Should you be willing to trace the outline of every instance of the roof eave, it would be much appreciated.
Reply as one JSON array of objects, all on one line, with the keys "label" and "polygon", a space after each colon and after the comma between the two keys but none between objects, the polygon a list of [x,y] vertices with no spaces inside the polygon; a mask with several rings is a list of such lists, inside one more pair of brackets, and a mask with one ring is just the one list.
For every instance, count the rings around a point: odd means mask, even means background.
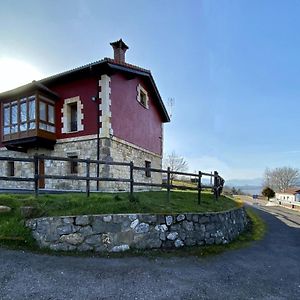
[{"label": "roof eave", "polygon": [[161,106],[164,118],[164,120],[163,120],[165,123],[170,122],[170,118],[163,102],[157,87],[150,71],[146,71],[136,70],[129,67],[111,63],[108,63],[108,66],[114,69],[116,69],[122,71],[133,73],[137,75],[144,76],[148,77],[150,80],[152,85],[153,85],[155,93],[159,101],[160,106]]}]

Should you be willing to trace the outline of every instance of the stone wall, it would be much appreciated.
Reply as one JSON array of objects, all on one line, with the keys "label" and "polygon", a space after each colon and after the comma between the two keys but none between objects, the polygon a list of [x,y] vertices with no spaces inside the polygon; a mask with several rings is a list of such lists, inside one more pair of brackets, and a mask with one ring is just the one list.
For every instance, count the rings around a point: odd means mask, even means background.
[{"label": "stone wall", "polygon": [[[66,139],[58,141],[54,147],[54,150],[42,149],[31,149],[26,153],[11,151],[2,148],[0,151],[0,156],[4,156],[26,158],[32,158],[34,154],[63,157],[74,156],[84,159],[88,158],[93,159],[97,159],[97,139],[93,136],[86,136],[88,137]],[[151,161],[153,168],[161,168],[161,157],[155,154],[121,140],[115,138],[109,139],[104,137],[100,141],[100,160],[109,161],[129,162],[133,161],[136,166],[145,167],[145,160]],[[86,187],[86,181],[45,179],[45,189],[74,190],[80,190],[84,191]],[[71,175],[71,171],[70,162],[56,161],[45,160],[45,174],[50,175],[60,175],[64,176]],[[118,166],[100,165],[100,177],[108,177],[129,179],[129,166]],[[34,171],[34,167],[33,163],[15,162],[15,177],[33,177]],[[129,190],[129,183],[107,182],[100,182],[100,191],[108,191]],[[33,189],[34,185],[32,182],[28,182],[0,181],[0,188],[29,188]],[[154,174],[150,177],[146,177],[143,171],[134,172],[135,179],[144,182],[153,182],[161,184],[161,173]],[[0,161],[0,176],[7,176],[8,170],[8,165],[6,161]],[[86,163],[78,163],[78,176],[86,176]],[[96,164],[91,164],[90,169],[90,176],[96,177]],[[90,181],[91,190],[96,190],[96,181]],[[137,186],[136,190],[140,189]]]},{"label": "stone wall", "polygon": [[32,230],[33,236],[41,247],[45,247],[54,250],[61,250],[65,251],[72,250],[82,251],[111,252],[116,252],[131,249],[176,248],[195,245],[225,244],[231,241],[239,235],[245,228],[248,222],[247,216],[243,207],[229,211],[214,213],[190,213],[165,215],[145,214],[92,215],[59,217],[47,217],[28,220],[25,225]]}]

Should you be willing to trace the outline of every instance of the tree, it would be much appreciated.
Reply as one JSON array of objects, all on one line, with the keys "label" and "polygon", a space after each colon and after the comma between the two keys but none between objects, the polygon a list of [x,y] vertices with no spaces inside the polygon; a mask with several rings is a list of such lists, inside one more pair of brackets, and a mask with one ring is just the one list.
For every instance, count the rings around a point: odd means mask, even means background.
[{"label": "tree", "polygon": [[275,192],[269,187],[265,187],[262,191],[262,195],[268,198],[268,202],[269,200],[269,199],[274,197],[275,196]]},{"label": "tree", "polygon": [[[184,172],[188,170],[188,164],[182,156],[177,155],[174,151],[170,154],[165,155],[163,162],[163,168],[166,169],[169,167],[170,167],[170,171],[177,172]],[[177,178],[177,175],[171,173],[170,177],[171,181],[171,185],[173,182],[173,180]]]},{"label": "tree", "polygon": [[269,187],[275,191],[277,191],[282,192],[291,187],[296,186],[299,180],[299,176],[300,174],[298,169],[284,166],[286,167],[284,167],[276,168],[272,170],[268,168],[265,170],[264,179],[264,185],[265,187]]}]

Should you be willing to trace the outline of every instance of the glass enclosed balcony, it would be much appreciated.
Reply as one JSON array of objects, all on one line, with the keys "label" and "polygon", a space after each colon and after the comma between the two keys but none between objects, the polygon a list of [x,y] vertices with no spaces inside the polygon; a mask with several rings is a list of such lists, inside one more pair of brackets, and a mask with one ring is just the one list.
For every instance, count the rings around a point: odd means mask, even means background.
[{"label": "glass enclosed balcony", "polygon": [[2,143],[8,148],[13,148],[26,150],[31,147],[36,147],[34,146],[49,148],[53,147],[56,141],[55,112],[55,98],[45,94],[40,91],[36,91],[27,96],[15,97],[11,100],[2,101],[1,105],[2,115]]}]

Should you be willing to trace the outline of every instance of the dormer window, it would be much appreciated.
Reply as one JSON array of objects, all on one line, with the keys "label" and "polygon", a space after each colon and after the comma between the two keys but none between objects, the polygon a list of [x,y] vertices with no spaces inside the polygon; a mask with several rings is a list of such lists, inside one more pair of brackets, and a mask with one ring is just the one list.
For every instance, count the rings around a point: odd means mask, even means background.
[{"label": "dormer window", "polygon": [[149,100],[147,91],[139,84],[137,87],[137,100],[143,107],[148,109],[149,107]]}]

